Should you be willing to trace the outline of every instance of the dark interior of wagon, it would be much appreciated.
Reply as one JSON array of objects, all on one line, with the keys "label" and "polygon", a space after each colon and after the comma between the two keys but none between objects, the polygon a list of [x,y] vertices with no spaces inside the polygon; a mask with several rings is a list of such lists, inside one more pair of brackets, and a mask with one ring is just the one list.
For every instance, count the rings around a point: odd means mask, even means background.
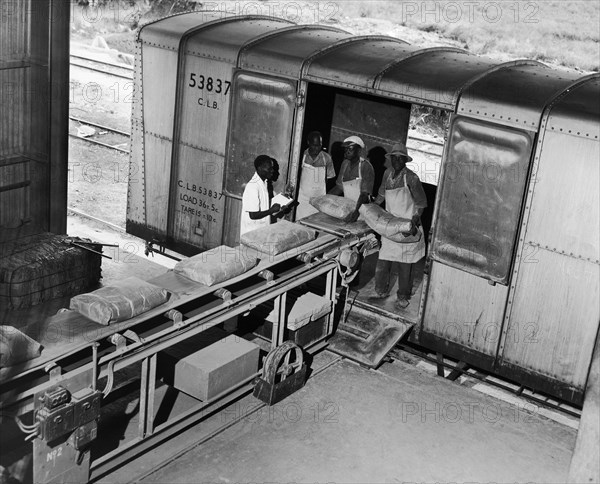
[{"label": "dark interior of wagon", "polygon": [[[443,145],[447,132],[449,116],[443,111],[325,85],[309,83],[306,98],[306,107],[302,137],[303,143],[300,157],[307,146],[306,136],[312,131],[319,131],[322,135],[324,148],[332,157],[337,174],[344,158],[342,143],[345,138],[354,135],[360,136],[366,144],[366,149],[362,156],[369,159],[375,171],[374,196],[378,191],[385,169],[390,165],[385,156],[392,144],[399,141],[407,144],[409,153],[414,160],[408,166],[419,175],[429,204],[421,217],[427,244],[431,226]],[[370,299],[374,294],[374,277],[378,254],[374,253],[365,258],[359,275],[353,282],[351,288],[357,299],[397,315],[399,311],[395,307],[394,287],[389,298],[377,300]],[[400,312],[401,316],[416,322],[423,285],[424,258],[415,267],[412,301],[410,305]],[[328,190],[336,182],[328,181]]]}]

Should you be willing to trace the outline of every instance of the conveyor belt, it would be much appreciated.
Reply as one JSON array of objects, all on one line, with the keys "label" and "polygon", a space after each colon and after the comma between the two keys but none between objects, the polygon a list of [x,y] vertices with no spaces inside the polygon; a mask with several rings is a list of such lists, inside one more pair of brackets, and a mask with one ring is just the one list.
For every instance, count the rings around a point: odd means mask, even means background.
[{"label": "conveyor belt", "polygon": [[63,358],[90,347],[94,342],[102,340],[116,333],[121,333],[145,321],[163,314],[171,309],[176,309],[186,303],[214,293],[218,289],[235,285],[260,273],[301,254],[327,248],[335,244],[339,239],[332,235],[326,234],[318,237],[314,240],[295,249],[275,256],[248,249],[248,253],[257,256],[260,260],[256,267],[241,275],[210,287],[196,282],[170,271],[148,282],[166,288],[171,294],[168,302],[143,314],[125,321],[105,326],[99,324],[74,311],[67,311],[45,319],[37,323],[36,331],[39,343],[43,345],[42,353],[38,358],[7,368],[0,369],[0,384],[4,384],[17,377],[21,377],[30,372],[42,369],[48,364],[58,359]]},{"label": "conveyor belt", "polygon": [[[160,355],[172,348],[267,303],[272,303],[277,315],[272,327],[270,342],[271,351],[280,348],[286,338],[288,313],[287,296],[311,283],[321,295],[335,304],[339,271],[344,267],[339,256],[347,251],[361,250],[373,236],[369,231],[359,228],[356,233],[319,231],[319,236],[309,243],[275,256],[244,248],[244,253],[258,257],[260,263],[242,275],[210,287],[195,282],[170,270],[149,281],[170,291],[169,302],[129,320],[105,326],[96,323],[74,311],[44,312],[51,315],[29,325],[27,331],[35,331],[44,348],[40,357],[25,363],[0,370],[0,409],[16,418],[33,411],[37,423],[26,432],[28,440],[34,436],[34,467],[38,473],[44,472],[47,456],[65,444],[54,435],[73,435],[95,429],[97,419],[110,408],[103,399],[115,390],[115,382],[134,371],[140,377],[133,382],[139,386],[138,428],[136,435],[91,462],[89,451],[83,465],[100,474],[161,441],[177,434],[180,429],[203,418],[203,413],[227,405],[254,388],[254,378],[261,376],[261,366],[249,377],[236,382],[213,398],[203,401],[197,400],[188,408],[172,415],[164,422],[157,420],[156,391],[159,380],[157,372]],[[73,414],[73,423],[65,419],[65,429],[50,427],[53,417],[48,417],[47,399],[56,393],[72,398],[76,394],[98,403],[99,408],[91,407],[90,421],[85,420],[80,400],[73,400],[56,408],[56,412],[66,418]],[[335,312],[330,311],[318,338],[303,346],[302,350],[310,354],[325,347],[333,332]],[[75,453],[64,455],[64,463],[73,473],[80,470]],[[60,303],[53,300],[52,309]]]}]

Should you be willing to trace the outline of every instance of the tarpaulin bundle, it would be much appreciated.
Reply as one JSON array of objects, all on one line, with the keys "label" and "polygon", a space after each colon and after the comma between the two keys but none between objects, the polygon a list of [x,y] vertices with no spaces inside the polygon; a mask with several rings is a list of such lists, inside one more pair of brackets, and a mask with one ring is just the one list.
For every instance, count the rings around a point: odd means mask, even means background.
[{"label": "tarpaulin bundle", "polygon": [[72,244],[86,242],[85,247],[97,252],[102,250],[101,245],[92,244],[86,239],[46,233],[40,233],[0,245],[0,303],[11,309],[25,308],[59,297],[68,297],[96,287],[100,278],[101,270],[101,255]]}]

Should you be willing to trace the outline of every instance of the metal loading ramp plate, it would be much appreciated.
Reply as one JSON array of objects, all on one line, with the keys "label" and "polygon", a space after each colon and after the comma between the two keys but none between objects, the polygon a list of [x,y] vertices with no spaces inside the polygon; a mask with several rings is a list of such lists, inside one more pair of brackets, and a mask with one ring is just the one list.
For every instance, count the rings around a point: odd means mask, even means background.
[{"label": "metal loading ramp plate", "polygon": [[385,314],[373,307],[356,303],[352,308],[346,320],[340,322],[333,337],[329,341],[328,350],[371,368],[376,368],[387,354],[407,333],[413,325],[389,313]]}]

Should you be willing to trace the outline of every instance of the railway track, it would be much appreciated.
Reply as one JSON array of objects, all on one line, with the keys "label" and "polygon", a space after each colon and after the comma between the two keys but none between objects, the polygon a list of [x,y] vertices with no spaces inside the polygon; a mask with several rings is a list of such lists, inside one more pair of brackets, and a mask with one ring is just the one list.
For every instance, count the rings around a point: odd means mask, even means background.
[{"label": "railway track", "polygon": [[131,80],[133,79],[133,67],[126,64],[103,61],[75,54],[70,54],[70,65],[76,67],[101,73],[115,77]]},{"label": "railway track", "polygon": [[[84,136],[77,134],[69,133],[69,136],[89,143],[101,146],[127,154],[129,154],[129,149],[123,147],[124,145],[129,146],[130,138],[130,134],[120,130],[86,120],[73,116],[69,116],[69,119],[74,122],[79,124],[78,130],[83,126],[91,127],[96,129],[95,133],[89,136]],[[102,137],[102,140],[97,138]]]}]

